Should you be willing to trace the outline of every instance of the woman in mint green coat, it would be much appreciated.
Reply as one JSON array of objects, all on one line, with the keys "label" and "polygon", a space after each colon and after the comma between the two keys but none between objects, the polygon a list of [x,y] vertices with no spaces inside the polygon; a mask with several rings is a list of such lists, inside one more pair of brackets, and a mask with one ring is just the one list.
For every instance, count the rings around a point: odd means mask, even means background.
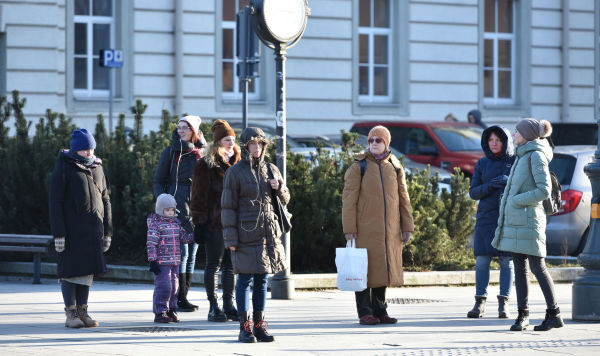
[{"label": "woman in mint green coat", "polygon": [[545,264],[546,250],[546,215],[541,202],[550,196],[551,186],[549,163],[553,156],[552,149],[546,139],[552,132],[552,125],[546,120],[539,121],[530,118],[519,121],[513,135],[517,158],[512,168],[500,205],[498,225],[492,245],[499,250],[511,252],[513,256],[518,310],[518,316],[511,330],[516,331],[525,330],[529,324],[528,293],[529,282],[527,264],[536,277],[544,295],[547,306],[546,315],[542,324],[534,327],[537,332],[564,326],[556,300],[552,279],[548,272]]}]

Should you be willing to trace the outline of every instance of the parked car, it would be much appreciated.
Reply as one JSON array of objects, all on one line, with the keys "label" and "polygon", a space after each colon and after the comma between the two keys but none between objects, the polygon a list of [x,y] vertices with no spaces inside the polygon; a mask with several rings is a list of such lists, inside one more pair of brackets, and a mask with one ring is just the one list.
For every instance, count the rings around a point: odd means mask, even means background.
[{"label": "parked car", "polygon": [[561,209],[555,214],[547,217],[546,238],[547,254],[555,256],[577,256],[583,249],[587,240],[589,230],[592,193],[590,180],[584,172],[584,166],[592,161],[597,146],[555,146],[553,158],[549,165],[549,169],[557,175],[562,187],[561,199],[562,203]]},{"label": "parked car", "polygon": [[467,176],[472,176],[476,162],[484,155],[481,146],[481,136],[484,130],[476,125],[468,123],[452,122],[416,122],[408,121],[374,122],[360,122],[353,125],[350,131],[367,135],[371,128],[377,125],[383,125],[389,129],[392,137],[391,146],[403,153],[413,161],[438,167],[451,171],[456,167],[460,168]]}]

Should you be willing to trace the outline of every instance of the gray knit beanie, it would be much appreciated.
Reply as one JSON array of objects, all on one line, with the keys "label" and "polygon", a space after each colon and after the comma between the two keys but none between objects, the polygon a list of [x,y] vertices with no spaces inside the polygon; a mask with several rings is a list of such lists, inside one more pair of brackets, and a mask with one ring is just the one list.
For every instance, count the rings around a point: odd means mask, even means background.
[{"label": "gray knit beanie", "polygon": [[176,208],[176,201],[175,199],[172,195],[164,193],[159,195],[156,202],[156,206],[155,210],[156,214],[161,215],[159,216],[164,216],[164,212],[163,214],[164,209],[169,208]]},{"label": "gray knit beanie", "polygon": [[552,127],[550,123],[546,120],[538,120],[531,118],[526,118],[518,122],[516,126],[517,131],[521,134],[522,137],[528,141],[531,141],[541,137],[548,137],[552,132]]}]

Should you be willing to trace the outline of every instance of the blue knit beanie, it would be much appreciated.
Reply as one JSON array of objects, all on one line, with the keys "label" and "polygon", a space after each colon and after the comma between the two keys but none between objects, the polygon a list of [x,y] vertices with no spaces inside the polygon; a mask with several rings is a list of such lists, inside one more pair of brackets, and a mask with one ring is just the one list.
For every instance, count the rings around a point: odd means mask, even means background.
[{"label": "blue knit beanie", "polygon": [[92,149],[96,149],[96,143],[94,137],[85,129],[81,129],[79,130],[74,130],[72,134],[72,138],[70,144],[70,149],[75,152],[85,150]]}]

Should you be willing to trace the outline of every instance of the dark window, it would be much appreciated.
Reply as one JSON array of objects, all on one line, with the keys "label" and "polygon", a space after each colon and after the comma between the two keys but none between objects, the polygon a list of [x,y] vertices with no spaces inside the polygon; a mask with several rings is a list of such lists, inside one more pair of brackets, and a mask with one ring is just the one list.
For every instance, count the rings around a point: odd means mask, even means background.
[{"label": "dark window", "polygon": [[450,126],[446,127],[434,128],[434,131],[449,151],[481,151],[481,137],[483,130],[477,127],[459,127]]},{"label": "dark window", "polygon": [[411,155],[430,155],[438,151],[437,147],[435,143],[428,133],[424,129],[418,128],[408,128],[398,127],[393,129],[391,146],[395,147],[402,152]]},{"label": "dark window", "polygon": [[549,170],[555,173],[561,185],[570,185],[573,175],[577,159],[573,156],[561,154],[555,154],[552,160],[549,164]]}]

